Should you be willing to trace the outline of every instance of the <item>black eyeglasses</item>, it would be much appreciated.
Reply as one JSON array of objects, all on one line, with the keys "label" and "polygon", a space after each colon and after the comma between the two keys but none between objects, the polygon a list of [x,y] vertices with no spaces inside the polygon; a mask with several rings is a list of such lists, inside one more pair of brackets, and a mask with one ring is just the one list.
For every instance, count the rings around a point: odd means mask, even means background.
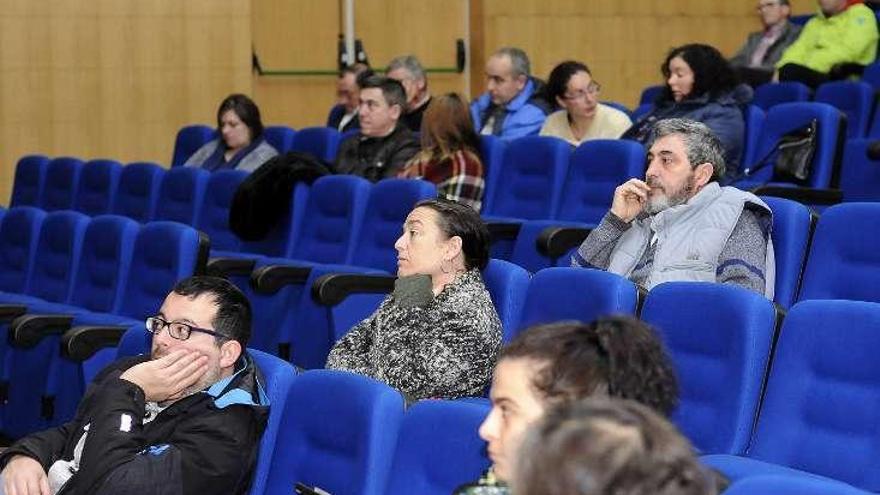
[{"label": "black eyeglasses", "polygon": [[228,339],[230,338],[212,330],[197,327],[181,322],[168,322],[161,318],[154,316],[146,319],[145,324],[146,330],[154,335],[159,334],[167,326],[169,334],[172,338],[184,341],[188,339],[192,332],[199,332],[214,336],[215,338]]}]

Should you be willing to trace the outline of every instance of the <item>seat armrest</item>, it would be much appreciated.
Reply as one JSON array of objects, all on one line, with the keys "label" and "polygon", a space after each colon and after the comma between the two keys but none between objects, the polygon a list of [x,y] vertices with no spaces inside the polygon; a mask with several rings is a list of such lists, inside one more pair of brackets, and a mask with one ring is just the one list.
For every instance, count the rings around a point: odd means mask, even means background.
[{"label": "seat armrest", "polygon": [[263,294],[273,294],[277,292],[285,285],[302,285],[307,281],[311,271],[311,267],[305,266],[273,265],[268,265],[257,268],[251,272],[250,283],[252,288],[257,292]]},{"label": "seat armrest", "polygon": [[249,275],[253,270],[256,263],[256,259],[226,257],[218,257],[209,259],[206,265],[206,273],[212,275],[225,277],[234,276],[242,276]]},{"label": "seat armrest", "polygon": [[517,222],[497,221],[487,221],[486,224],[490,234],[491,242],[494,242],[504,240],[515,240],[521,228],[521,223]]},{"label": "seat armrest", "polygon": [[814,205],[832,205],[840,203],[843,199],[843,192],[839,189],[823,189],[799,187],[785,187],[768,185],[758,187],[752,192],[757,195],[771,196],[794,200],[805,204]]},{"label": "seat armrest", "polygon": [[571,249],[577,247],[584,241],[591,231],[591,229],[580,227],[547,227],[541,232],[536,240],[536,247],[539,253],[547,257],[555,260],[567,253]]},{"label": "seat armrest", "polygon": [[327,306],[336,306],[352,294],[365,293],[379,294],[393,292],[396,277],[391,275],[341,274],[327,274],[318,278],[311,288],[312,298],[319,304]]},{"label": "seat armrest", "polygon": [[27,314],[27,306],[23,305],[15,304],[0,304],[0,323],[8,323],[21,316]]},{"label": "seat armrest", "polygon": [[117,346],[123,335],[130,328],[126,326],[110,326],[82,325],[72,328],[63,334],[61,340],[61,352],[63,356],[74,361],[81,362],[90,358],[100,349]]},{"label": "seat armrest", "polygon": [[44,337],[50,335],[61,334],[70,328],[73,320],[75,316],[69,315],[24,315],[15,319],[10,326],[8,336],[10,343],[18,347],[29,348],[36,346]]}]

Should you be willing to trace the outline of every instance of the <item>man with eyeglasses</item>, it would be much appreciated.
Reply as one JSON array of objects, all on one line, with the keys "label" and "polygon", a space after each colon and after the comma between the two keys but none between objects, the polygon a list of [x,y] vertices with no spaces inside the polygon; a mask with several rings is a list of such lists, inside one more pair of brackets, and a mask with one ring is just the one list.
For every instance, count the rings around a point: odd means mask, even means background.
[{"label": "man with eyeglasses", "polygon": [[759,85],[770,81],[774,73],[776,64],[788,46],[794,43],[801,31],[801,27],[788,21],[791,11],[789,0],[759,0],[756,9],[763,26],[762,31],[754,32],[749,34],[745,43],[730,61],[732,66],[738,70],[743,81],[753,86]]},{"label": "man with eyeglasses", "polygon": [[93,494],[180,494],[247,493],[269,405],[263,390],[263,379],[253,360],[244,350],[251,332],[251,310],[248,300],[231,282],[215,277],[195,276],[179,282],[165,300],[156,316],[146,319],[146,330],[152,334],[151,355],[117,360],[98,375],[83,398],[74,419],[63,426],[26,436],[3,452],[0,492],[6,495]]}]

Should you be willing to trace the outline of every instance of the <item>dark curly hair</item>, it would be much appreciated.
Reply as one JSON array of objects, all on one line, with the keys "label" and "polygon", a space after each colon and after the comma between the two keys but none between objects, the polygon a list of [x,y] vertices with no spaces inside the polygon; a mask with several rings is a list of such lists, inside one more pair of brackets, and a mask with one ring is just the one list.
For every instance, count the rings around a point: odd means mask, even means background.
[{"label": "dark curly hair", "polygon": [[559,109],[557,98],[563,99],[566,91],[569,80],[576,74],[580,72],[585,72],[592,76],[588,67],[584,64],[577,61],[569,60],[560,63],[553,68],[549,76],[545,92],[554,109]]},{"label": "dark curly hair", "polygon": [[671,423],[644,405],[629,400],[592,398],[563,405],[548,412],[540,422],[529,430],[520,451],[513,487],[517,493],[540,493],[544,495],[597,495],[609,493],[635,495],[707,495],[720,493],[717,475],[701,465],[690,443]]},{"label": "dark curly hair", "polygon": [[674,370],[661,342],[651,327],[636,318],[622,316],[602,317],[587,325],[579,322],[561,322],[530,327],[517,336],[509,345],[502,349],[499,360],[511,358],[531,359],[542,365],[531,384],[550,406],[598,395],[636,400],[665,415],[669,415],[678,403],[678,385]]},{"label": "dark curly hair", "polygon": [[[670,50],[660,70],[667,81],[670,76],[669,64],[673,58],[680,57],[686,62],[694,74],[694,83],[693,88],[687,99],[697,98],[707,93],[711,99],[731,90],[739,84],[739,80],[737,74],[724,57],[716,48],[703,44],[687,44]],[[667,82],[660,98],[664,101],[670,101],[674,98]]]}]

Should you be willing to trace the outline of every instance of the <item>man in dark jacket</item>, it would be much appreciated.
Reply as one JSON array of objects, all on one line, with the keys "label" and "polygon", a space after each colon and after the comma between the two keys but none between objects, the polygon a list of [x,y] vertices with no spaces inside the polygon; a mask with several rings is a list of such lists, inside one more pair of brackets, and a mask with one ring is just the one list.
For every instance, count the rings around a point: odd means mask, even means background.
[{"label": "man in dark jacket", "polygon": [[117,360],[98,375],[81,402],[75,418],[63,426],[27,436],[11,446],[0,457],[2,485],[7,495],[92,494],[247,494],[268,412],[268,400],[263,391],[262,378],[252,358],[244,351],[250,334],[251,312],[248,300],[234,285],[221,278],[195,276],[179,282],[165,300],[156,317],[147,318],[147,330],[153,334],[151,355]]},{"label": "man in dark jacket", "polygon": [[358,134],[351,136],[342,142],[339,149],[335,169],[335,173],[357,175],[374,182],[386,178],[395,176],[402,169],[403,165],[419,151],[419,145],[410,131],[399,121],[406,106],[406,96],[403,86],[398,81],[385,77],[373,76],[365,79],[361,85],[359,110],[360,130]]},{"label": "man in dark jacket", "polygon": [[788,21],[791,11],[789,0],[759,0],[757,4],[757,10],[763,26],[762,31],[750,33],[745,43],[736,54],[730,60],[731,65],[738,71],[743,81],[756,86],[770,81],[776,69],[775,65],[780,59],[785,49],[795,41],[800,33],[802,27]]}]

